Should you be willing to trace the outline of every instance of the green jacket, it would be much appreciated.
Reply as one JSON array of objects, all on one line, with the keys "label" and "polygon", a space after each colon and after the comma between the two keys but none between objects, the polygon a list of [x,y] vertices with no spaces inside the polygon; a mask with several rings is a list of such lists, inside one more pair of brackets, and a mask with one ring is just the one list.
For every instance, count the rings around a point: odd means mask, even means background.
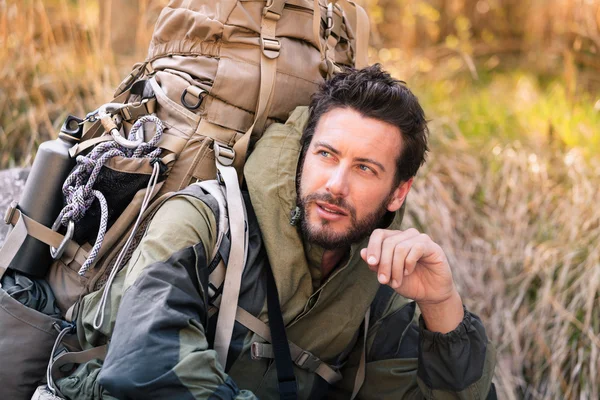
[{"label": "green jacket", "polygon": [[[366,242],[353,245],[345,263],[339,266],[322,283],[319,268],[323,249],[303,242],[297,228],[290,224],[290,212],[295,206],[295,181],[300,135],[307,116],[306,108],[298,108],[285,124],[273,124],[258,143],[244,169],[249,195],[246,199],[250,245],[238,305],[267,323],[265,269],[271,267],[277,284],[288,339],[340,371],[343,379],[331,386],[308,368],[295,367],[300,399],[350,398],[363,347],[361,328],[366,311],[370,307],[371,321],[367,336],[365,381],[358,395],[360,399],[437,398],[484,399],[490,392],[495,359],[494,347],[488,341],[481,321],[468,311],[457,329],[445,335],[426,331],[414,303],[398,295],[389,287],[380,285],[358,254]],[[212,346],[217,315],[209,313],[208,276],[215,263],[213,251],[217,233],[216,206],[209,195],[193,195],[188,191],[164,204],[155,216],[127,267],[120,272],[112,288],[105,320],[100,329],[93,329],[92,322],[101,294],[95,292],[86,297],[79,314],[80,341],[86,349],[109,341],[109,351],[105,362],[94,361],[80,367],[74,375],[58,382],[60,390],[69,398],[195,398],[240,399],[251,398],[278,399],[276,370],[271,358],[252,359],[250,349],[253,342],[264,342],[261,338],[236,322],[226,366],[219,364]],[[388,215],[389,229],[399,228],[402,214]],[[229,251],[225,247],[218,252],[226,261]]]}]

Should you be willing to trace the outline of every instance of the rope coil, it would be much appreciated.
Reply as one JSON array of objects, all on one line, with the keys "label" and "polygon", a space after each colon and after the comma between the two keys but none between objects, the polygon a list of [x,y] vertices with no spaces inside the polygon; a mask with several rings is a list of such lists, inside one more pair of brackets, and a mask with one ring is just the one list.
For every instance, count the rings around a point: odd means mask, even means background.
[{"label": "rope coil", "polygon": [[[147,142],[141,142],[134,148],[122,145],[116,141],[105,142],[98,145],[87,156],[81,155],[76,158],[77,165],[72,173],[68,177],[63,185],[63,191],[66,201],[66,205],[61,211],[57,219],[62,226],[67,226],[70,221],[76,222],[80,221],[89,209],[94,201],[99,201],[101,211],[100,225],[97,237],[88,257],[77,273],[82,277],[94,262],[98,254],[105,236],[108,222],[108,206],[104,195],[99,191],[93,188],[102,168],[109,159],[119,156],[126,158],[156,158],[160,156],[162,150],[156,146],[162,136],[164,126],[161,120],[154,115],[147,115],[138,119],[131,128],[127,140],[133,142],[138,138],[143,137],[144,124],[150,122],[155,124],[157,133]],[[100,118],[110,116],[101,107]],[[151,178],[150,182],[156,182],[156,178]],[[153,168],[153,175],[156,175],[156,168]],[[113,128],[110,133],[114,135]]]}]

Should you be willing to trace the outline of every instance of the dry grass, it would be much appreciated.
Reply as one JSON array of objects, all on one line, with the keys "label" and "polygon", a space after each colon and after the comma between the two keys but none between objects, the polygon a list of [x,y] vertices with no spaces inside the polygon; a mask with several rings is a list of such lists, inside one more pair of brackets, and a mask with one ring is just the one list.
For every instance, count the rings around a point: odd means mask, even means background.
[{"label": "dry grass", "polygon": [[[592,105],[596,99],[578,96],[580,77],[587,71],[596,71],[600,9],[599,2],[580,0],[379,0],[368,0],[378,49],[372,51],[373,57],[416,86],[432,119],[433,151],[410,196],[407,222],[427,232],[444,247],[455,269],[455,276],[470,309],[481,315],[500,355],[495,379],[501,398],[562,399],[599,398],[600,316],[593,308],[600,306],[600,209],[596,206],[600,184],[600,163],[594,151],[578,149],[600,147],[597,134],[599,115]],[[115,56],[101,35],[107,27],[98,21],[99,4],[80,0],[0,0],[0,168],[30,164],[38,143],[55,136],[66,114],[83,115],[108,99],[131,63]],[[561,78],[553,90],[521,90],[530,79],[508,77],[509,84],[493,79],[487,84],[482,75],[507,66],[505,54],[516,53],[527,66],[540,50],[565,68],[554,72]],[[156,7],[165,0],[140,0],[142,14],[128,26],[137,26],[135,40],[143,55]],[[474,80],[462,87],[454,78],[461,71],[466,71]],[[547,126],[553,127],[559,139],[547,145]],[[468,90],[475,80],[480,85]],[[519,82],[513,90],[511,79]]]},{"label": "dry grass", "polygon": [[455,277],[470,309],[483,317],[489,335],[498,348],[499,356],[495,380],[499,390],[499,398],[514,399],[599,399],[600,330],[600,214],[597,204],[600,181],[600,163],[598,159],[588,162],[576,150],[528,149],[517,143],[477,148],[465,141],[456,127],[439,120],[431,126],[436,138],[430,160],[413,187],[409,201],[408,224],[424,229],[445,249],[454,268]]}]

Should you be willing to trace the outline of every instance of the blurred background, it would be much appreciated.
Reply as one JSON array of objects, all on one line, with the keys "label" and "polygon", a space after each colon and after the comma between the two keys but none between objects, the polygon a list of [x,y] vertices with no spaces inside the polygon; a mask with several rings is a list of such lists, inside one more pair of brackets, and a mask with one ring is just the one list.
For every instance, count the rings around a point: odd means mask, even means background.
[{"label": "blurred background", "polygon": [[[371,21],[370,63],[381,62],[395,77],[405,80],[420,99],[430,120],[431,152],[409,195],[406,225],[422,229],[445,248],[467,306],[480,315],[498,352],[495,382],[501,399],[599,399],[600,391],[600,156],[600,0],[363,0]],[[166,0],[0,0],[0,169],[30,166],[39,143],[55,137],[67,114],[83,115],[110,99],[112,92],[135,62],[143,60],[154,23]]]}]

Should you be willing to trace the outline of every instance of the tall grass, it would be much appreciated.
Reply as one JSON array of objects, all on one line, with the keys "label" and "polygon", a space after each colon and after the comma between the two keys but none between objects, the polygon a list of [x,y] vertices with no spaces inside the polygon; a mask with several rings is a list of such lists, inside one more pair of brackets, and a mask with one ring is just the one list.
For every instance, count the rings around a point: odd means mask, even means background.
[{"label": "tall grass", "polygon": [[43,141],[56,136],[62,122],[69,113],[83,115],[108,98],[113,87],[119,80],[119,75],[115,68],[114,57],[99,45],[97,26],[97,10],[81,1],[80,7],[73,7],[73,3],[65,0],[50,2],[34,1],[16,2],[0,2],[0,144],[2,151],[0,158],[0,167],[30,164],[36,148]]},{"label": "tall grass", "polygon": [[495,378],[501,398],[512,399],[599,399],[600,328],[600,211],[597,205],[600,182],[600,163],[598,159],[586,160],[579,149],[562,150],[526,147],[519,143],[475,145],[466,140],[459,128],[449,120],[441,118],[431,123],[436,137],[430,159],[413,186],[407,216],[408,224],[425,230],[445,248],[454,270],[455,277],[470,309],[482,316],[489,335],[498,348],[499,355]]},{"label": "tall grass", "polygon": [[[380,61],[396,76],[406,80],[419,96],[430,119],[432,151],[409,196],[407,223],[427,232],[444,247],[454,268],[455,278],[470,309],[481,315],[499,353],[495,379],[501,398],[559,399],[599,398],[600,330],[600,268],[600,209],[596,206],[600,184],[600,134],[600,104],[592,93],[584,93],[581,76],[593,75],[600,3],[581,0],[428,0],[368,0],[376,46],[371,49],[371,62]],[[111,98],[112,92],[131,64],[143,57],[156,9],[164,0],[139,0],[139,14],[114,22],[114,1],[100,3],[81,0],[0,0],[0,168],[30,165],[38,143],[56,136],[60,125],[68,113],[81,116]],[[106,35],[111,23],[131,29],[137,49],[133,58],[115,54]],[[553,61],[540,66],[538,59]],[[101,22],[99,14],[109,15]]]}]

